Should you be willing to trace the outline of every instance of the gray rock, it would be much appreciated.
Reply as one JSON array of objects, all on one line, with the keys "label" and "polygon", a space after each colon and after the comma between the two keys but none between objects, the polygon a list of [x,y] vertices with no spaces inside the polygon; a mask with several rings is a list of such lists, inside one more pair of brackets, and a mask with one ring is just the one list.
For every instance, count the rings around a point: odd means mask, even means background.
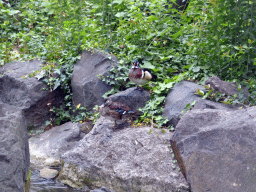
[{"label": "gray rock", "polygon": [[[236,84],[232,82],[227,82],[220,79],[216,76],[213,76],[211,77],[205,81],[205,85],[210,85],[210,89],[214,89],[215,92],[219,92],[224,93],[228,95],[232,95],[237,94],[239,93],[238,88]],[[244,86],[241,86],[243,94],[244,92],[244,96],[246,99],[249,95],[248,89]]]},{"label": "gray rock", "polygon": [[[137,109],[142,108],[143,108],[148,100],[150,99],[150,94],[148,91],[144,90],[138,90],[135,88],[131,88],[124,91],[115,94],[111,96],[104,99],[104,105],[101,105],[99,108],[101,115],[110,119],[113,121],[116,121],[116,126],[115,128],[119,129],[123,127],[124,127],[125,122],[127,125],[128,123],[131,119],[136,119],[143,113]],[[119,108],[123,108],[126,112],[125,114],[120,115],[120,110],[118,113],[117,109]],[[112,108],[114,107],[115,109]],[[123,124],[118,124],[121,123]]]},{"label": "gray rock", "polygon": [[75,188],[84,189],[84,187],[96,188],[104,186],[116,191],[189,191],[189,187],[180,171],[174,168],[172,156],[169,148],[171,132],[165,133],[158,129],[153,129],[153,133],[150,133],[150,127],[136,128],[127,128],[113,132],[111,128],[113,126],[113,122],[103,117],[101,117],[96,123],[92,131],[88,134],[71,150],[63,154],[64,166],[59,176],[58,180]]},{"label": "gray rock", "polygon": [[53,178],[57,177],[58,173],[58,171],[53,169],[48,168],[44,168],[40,170],[40,177],[47,179],[55,179]]},{"label": "gray rock", "polygon": [[101,187],[100,189],[96,189],[89,191],[92,192],[115,192],[105,187]]},{"label": "gray rock", "polygon": [[185,167],[185,172],[187,176],[187,180],[191,185],[192,192],[214,191],[237,192],[247,191],[245,192],[253,192],[256,188],[256,146],[256,126],[255,122],[256,116],[256,107],[251,107],[246,109],[231,111],[207,109],[193,110],[185,114],[177,125],[172,141],[174,143],[171,145],[177,148],[173,151],[179,151]]},{"label": "gray rock", "polygon": [[21,108],[24,112],[27,122],[28,127],[31,128],[40,126],[44,124],[46,120],[49,120],[50,116],[50,107],[48,104],[50,103],[55,106],[59,106],[62,102],[63,98],[62,91],[58,89],[52,92],[44,90],[42,89],[48,87],[42,82],[37,80],[35,77],[30,78],[27,76],[35,71],[40,71],[42,67],[42,61],[34,60],[35,61],[21,62],[14,62],[7,64],[0,68],[0,74],[3,74],[0,77],[0,100],[5,103]]},{"label": "gray rock", "polygon": [[75,105],[81,104],[81,106],[85,107],[89,110],[92,110],[95,105],[100,105],[104,102],[102,97],[107,91],[111,90],[112,86],[108,85],[99,79],[97,75],[102,75],[106,76],[113,65],[116,65],[118,59],[114,56],[111,56],[112,59],[110,60],[108,55],[98,52],[92,53],[89,51],[83,51],[81,58],[76,64],[73,71],[72,81],[73,101]]},{"label": "gray rock", "polygon": [[80,134],[81,133],[80,129],[78,125],[80,123],[75,123],[69,122],[59,126],[53,127],[53,128],[41,134],[36,136],[29,139],[29,144],[31,159],[32,162],[37,162],[40,164],[47,165],[51,165],[51,166],[60,164],[59,163],[61,154],[69,150],[82,138]]},{"label": "gray rock", "polygon": [[130,88],[126,90],[115,94],[107,98],[109,98],[114,102],[118,102],[128,106],[132,108],[133,110],[137,110],[139,108],[143,108],[148,100],[150,99],[150,94],[148,91],[144,90],[138,90],[135,88]]},{"label": "gray rock", "polygon": [[28,139],[26,121],[24,116],[22,112],[15,107],[6,104],[0,103],[0,125],[1,123],[0,130],[0,192],[24,192],[24,182],[26,179],[29,168],[30,162],[28,143]]},{"label": "gray rock", "polygon": [[234,110],[238,109],[238,106],[228,105],[208,100],[205,100],[198,96],[194,94],[197,90],[198,89],[205,91],[205,87],[202,86],[195,83],[186,81],[183,81],[177,84],[176,84],[167,96],[165,105],[163,113],[163,117],[167,118],[169,120],[168,125],[174,125],[174,128],[178,123],[182,114],[181,112],[184,110],[185,106],[189,103],[191,104],[196,99],[196,103],[193,108],[196,109],[203,109],[208,108],[213,109],[230,110]]},{"label": "gray rock", "polygon": [[57,176],[59,172],[56,170],[54,169],[44,168],[40,170],[40,175],[39,173],[40,177],[42,177],[46,179],[52,179],[56,177],[57,177]]}]

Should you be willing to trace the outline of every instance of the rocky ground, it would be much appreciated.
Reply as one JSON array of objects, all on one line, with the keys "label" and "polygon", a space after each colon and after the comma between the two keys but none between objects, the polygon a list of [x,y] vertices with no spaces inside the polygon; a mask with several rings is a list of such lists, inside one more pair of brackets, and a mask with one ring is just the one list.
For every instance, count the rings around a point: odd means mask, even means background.
[{"label": "rocky ground", "polygon": [[[207,191],[248,192],[255,191],[256,167],[255,161],[256,157],[256,123],[256,107],[244,107],[240,105],[228,105],[204,99],[194,94],[199,89],[205,91],[205,87],[192,82],[183,81],[173,87],[167,97],[163,115],[169,120],[168,125],[172,125],[176,128],[174,132],[164,131],[150,126],[132,127],[126,118],[115,127],[112,120],[102,117],[92,127],[90,123],[75,123],[69,122],[46,131],[41,134],[31,137],[28,142],[27,128],[35,130],[43,127],[45,121],[52,117],[48,107],[55,105],[60,105],[63,101],[63,95],[60,89],[56,89],[53,93],[42,89],[46,87],[43,83],[34,77],[28,79],[28,74],[41,69],[43,62],[35,60],[30,62],[16,62],[7,64],[0,69],[0,118],[1,124],[0,133],[0,191],[7,192],[11,191],[24,192],[24,182],[27,177],[30,161],[37,164],[40,177],[59,181],[74,188],[86,191],[185,191],[200,192]],[[102,53],[92,54],[86,50],[74,69],[72,80],[72,86],[74,93],[74,103],[90,109],[95,105],[101,105],[103,101],[102,95],[111,88],[94,76],[98,74],[107,74],[111,66],[117,63],[116,57],[111,59]],[[134,110],[144,106],[150,97],[150,93],[146,91],[140,91],[131,88],[111,96],[111,100],[125,104]],[[222,81],[216,77],[211,77],[205,82],[217,91],[228,94],[238,93],[236,84]],[[195,106],[183,115],[184,106],[196,100]],[[248,96],[248,90],[243,87],[244,98]],[[84,69],[92,70],[83,78]]]}]

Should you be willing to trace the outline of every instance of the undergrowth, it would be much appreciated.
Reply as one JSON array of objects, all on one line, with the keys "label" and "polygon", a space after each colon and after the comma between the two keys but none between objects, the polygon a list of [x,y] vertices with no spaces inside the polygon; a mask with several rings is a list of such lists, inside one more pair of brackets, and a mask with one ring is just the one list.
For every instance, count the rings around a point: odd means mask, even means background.
[{"label": "undergrowth", "polygon": [[152,82],[153,88],[145,85],[145,89],[152,89],[151,99],[142,110],[143,114],[140,120],[151,119],[160,127],[168,121],[162,117],[166,96],[173,86],[183,80],[197,81],[202,84],[212,75],[216,75],[223,80],[237,82],[247,87],[250,91],[249,104],[254,106],[256,94],[255,88],[256,42],[255,12],[256,8],[256,3],[252,1],[212,0],[191,0],[185,12],[178,11],[169,4],[168,9],[166,1],[104,0],[90,0],[86,1],[74,0],[31,0],[11,1],[13,4],[7,4],[0,0],[0,66],[12,61],[19,60],[43,59],[46,65],[41,72],[36,75],[37,79],[42,79],[48,84],[51,91],[61,86],[65,93],[65,105],[58,109],[54,108],[51,110],[57,114],[53,121],[57,124],[70,120],[78,121],[88,119],[92,115],[83,108],[77,117],[72,116],[74,108],[72,104],[71,77],[74,65],[80,57],[82,51],[96,49],[118,56],[119,64],[111,69],[109,78],[98,76],[105,82],[113,86],[112,90],[104,95],[107,96],[136,85],[128,80],[128,73],[133,59],[142,59],[142,67],[150,68],[158,77],[156,82]]}]

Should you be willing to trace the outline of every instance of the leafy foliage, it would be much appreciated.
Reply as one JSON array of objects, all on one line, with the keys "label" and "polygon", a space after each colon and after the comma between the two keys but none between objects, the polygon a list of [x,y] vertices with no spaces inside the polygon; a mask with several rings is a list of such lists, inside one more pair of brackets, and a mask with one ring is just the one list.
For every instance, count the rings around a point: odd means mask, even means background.
[{"label": "leafy foliage", "polygon": [[[46,64],[41,73],[35,74],[38,78],[44,80],[52,91],[61,85],[66,94],[65,105],[58,109],[52,109],[57,115],[56,124],[68,120],[83,120],[89,113],[81,111],[79,118],[71,117],[72,111],[72,93],[70,84],[73,66],[80,57],[81,51],[85,49],[99,49],[104,51],[108,54],[113,54],[117,56],[120,62],[117,66],[111,69],[109,77],[98,76],[105,82],[113,86],[112,90],[104,95],[112,94],[135,85],[128,81],[128,72],[130,68],[131,60],[136,58],[142,60],[143,67],[150,68],[158,77],[156,82],[152,82],[153,88],[144,86],[152,92],[151,99],[142,110],[143,114],[141,120],[153,119],[160,126],[164,125],[168,120],[161,118],[166,96],[173,86],[184,79],[196,81],[203,84],[205,79],[213,75],[218,75],[221,79],[240,83],[250,89],[251,94],[249,98],[250,106],[255,103],[256,93],[255,89],[256,41],[255,13],[256,5],[255,1],[211,0],[192,0],[185,12],[180,12],[167,5],[165,0],[136,1],[132,0],[90,0],[86,1],[74,0],[51,0],[47,1],[39,0],[25,0],[16,2],[11,5],[0,0],[0,31],[1,35],[0,44],[0,65],[16,60],[25,60],[37,58],[44,59]],[[207,92],[205,97],[209,97],[211,93]]]}]

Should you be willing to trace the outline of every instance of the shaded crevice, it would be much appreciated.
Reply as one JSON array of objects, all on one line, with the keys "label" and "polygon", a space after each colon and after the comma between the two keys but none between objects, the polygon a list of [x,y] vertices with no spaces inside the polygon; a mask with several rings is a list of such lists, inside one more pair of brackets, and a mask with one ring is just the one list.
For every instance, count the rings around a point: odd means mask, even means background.
[{"label": "shaded crevice", "polygon": [[185,168],[182,158],[178,149],[176,145],[176,141],[172,141],[171,139],[171,146],[174,153],[175,157],[177,161],[181,171],[183,175],[187,182],[187,177]]},{"label": "shaded crevice", "polygon": [[192,191],[191,186],[191,185],[187,180],[187,176],[185,166],[183,162],[182,158],[176,144],[176,141],[172,141],[171,139],[170,143],[171,141],[171,147],[173,151],[175,157],[177,161],[181,171],[189,186],[189,192],[191,192]]},{"label": "shaded crevice", "polygon": [[0,154],[0,163],[2,161],[3,163],[3,161],[7,163],[11,162],[10,161],[8,157],[6,155]]}]

